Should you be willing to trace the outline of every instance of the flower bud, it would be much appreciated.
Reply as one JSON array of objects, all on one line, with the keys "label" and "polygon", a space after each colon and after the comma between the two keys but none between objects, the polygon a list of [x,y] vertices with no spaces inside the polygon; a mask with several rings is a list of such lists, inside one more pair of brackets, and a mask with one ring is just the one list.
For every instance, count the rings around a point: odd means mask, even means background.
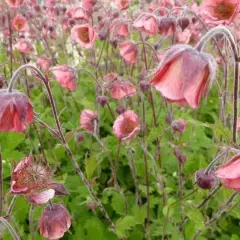
[{"label": "flower bud", "polygon": [[119,115],[125,112],[127,110],[122,106],[118,106],[116,110],[116,111]]},{"label": "flower bud", "polygon": [[185,17],[182,17],[178,19],[178,24],[181,28],[183,32],[188,26],[189,26],[190,22],[189,18]]},{"label": "flower bud", "polygon": [[106,40],[108,35],[107,32],[102,32],[104,31],[100,32],[99,32],[98,36],[100,40]]},{"label": "flower bud", "polygon": [[176,30],[176,19],[171,17],[164,17],[162,18],[161,18],[158,24],[158,27],[159,33],[165,36],[166,36],[175,32]]},{"label": "flower bud", "polygon": [[186,124],[187,124],[185,120],[181,119],[177,119],[179,120],[175,120],[173,121],[171,126],[172,128],[175,132],[184,133],[184,132],[186,128]]},{"label": "flower bud", "polygon": [[75,135],[75,140],[77,144],[78,142],[78,144],[84,140],[84,134],[81,132],[77,132]]},{"label": "flower bud", "polygon": [[165,122],[169,125],[171,125],[173,121],[173,117],[171,113],[168,113],[165,118]]},{"label": "flower bud", "polygon": [[215,183],[216,179],[215,175],[213,174],[215,173],[205,173],[205,169],[200,169],[202,170],[198,170],[195,174],[195,179],[196,183],[200,188],[205,189],[211,189]]},{"label": "flower bud", "polygon": [[111,47],[116,48],[118,44],[118,42],[115,38],[114,40],[109,40],[109,43],[113,46]]},{"label": "flower bud", "polygon": [[150,87],[150,84],[144,80],[143,80],[139,82],[140,88],[142,92],[146,92]]},{"label": "flower bud", "polygon": [[180,148],[176,147],[174,150],[174,154],[175,156],[181,164],[184,164],[186,161],[186,156],[181,152]]},{"label": "flower bud", "polygon": [[97,102],[103,107],[107,104],[108,104],[108,97],[104,96],[100,96],[97,98]]}]

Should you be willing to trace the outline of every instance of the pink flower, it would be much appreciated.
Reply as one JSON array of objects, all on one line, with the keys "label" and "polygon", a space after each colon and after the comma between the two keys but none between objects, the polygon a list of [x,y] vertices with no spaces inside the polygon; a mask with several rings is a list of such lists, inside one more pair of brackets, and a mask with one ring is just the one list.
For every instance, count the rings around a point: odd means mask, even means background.
[{"label": "pink flower", "polygon": [[188,29],[186,29],[182,32],[178,32],[176,36],[177,40],[178,43],[182,43],[187,44],[190,42],[192,34],[190,30]]},{"label": "pink flower", "polygon": [[51,240],[53,239],[57,239],[62,238],[65,232],[70,228],[71,224],[71,217],[68,211],[63,205],[57,204],[53,204],[48,206],[43,210],[39,222],[40,233],[43,237]]},{"label": "pink flower", "polygon": [[237,122],[237,132],[240,132],[240,119],[238,119]]},{"label": "pink flower", "polygon": [[91,10],[93,7],[97,2],[97,0],[83,0],[82,3],[83,8],[86,10]]},{"label": "pink flower", "polygon": [[6,89],[0,91],[0,132],[10,132],[8,131],[22,132],[25,130],[27,125],[33,122],[34,118],[33,108],[31,103],[27,96],[17,91],[8,92]]},{"label": "pink flower", "polygon": [[45,7],[50,8],[55,6],[56,4],[56,0],[45,0]]},{"label": "pink flower", "polygon": [[115,121],[113,127],[113,132],[116,137],[120,140],[130,140],[137,136],[140,130],[140,122],[139,118],[133,111],[129,110],[126,111],[118,116],[118,117]]},{"label": "pink flower", "polygon": [[151,35],[156,35],[158,32],[158,24],[157,20],[155,16],[151,14],[149,14],[143,13],[145,14],[141,14],[134,22],[133,26],[137,28],[141,31],[145,32]]},{"label": "pink flower", "polygon": [[168,36],[176,32],[177,23],[175,18],[171,17],[162,17],[159,21],[158,25],[158,29],[160,34],[166,36]]},{"label": "pink flower", "polygon": [[14,8],[18,8],[23,4],[24,0],[5,0],[5,1],[9,7]]},{"label": "pink flower", "polygon": [[155,75],[151,81],[151,84],[155,87],[157,91],[161,92],[162,96],[171,102],[175,102],[181,104],[186,104],[195,109],[199,106],[201,98],[207,94],[207,91],[214,77],[216,65],[216,63],[213,57],[205,53],[199,52],[193,48],[186,45],[175,45],[166,52],[164,57],[162,61],[158,67]]},{"label": "pink flower", "polygon": [[115,19],[112,23],[110,28],[110,32],[112,32],[114,36],[124,37],[124,38],[128,36],[129,35],[128,24],[121,21],[119,19]]},{"label": "pink flower", "polygon": [[136,63],[137,59],[137,55],[138,51],[137,46],[134,41],[128,41],[121,43],[119,46],[120,50],[120,54],[124,59],[127,63],[132,64]]},{"label": "pink flower", "polygon": [[36,63],[39,68],[46,72],[48,72],[50,67],[51,67],[52,63],[52,60],[48,58],[43,56],[38,56],[40,57],[37,57]]},{"label": "pink flower", "polygon": [[240,0],[205,0],[201,6],[201,12],[205,22],[211,25],[229,24],[237,17],[239,9],[240,4]]},{"label": "pink flower", "polygon": [[94,122],[97,121],[98,117],[97,119],[97,113],[90,110],[84,110],[81,112],[80,119],[80,126],[85,130],[91,133],[94,133]]},{"label": "pink flower", "polygon": [[12,19],[11,24],[11,25],[14,30],[19,32],[28,31],[28,27],[26,18],[23,16],[19,14],[18,14]]},{"label": "pink flower", "polygon": [[129,6],[129,0],[115,0],[115,3],[117,7],[121,10],[124,10],[128,8]]},{"label": "pink flower", "polygon": [[77,87],[77,75],[75,69],[67,65],[59,65],[52,68],[52,71],[57,82],[59,82],[61,86],[71,91],[75,90]]},{"label": "pink flower", "polygon": [[89,17],[86,11],[86,10],[79,6],[79,4],[76,5],[67,10],[65,14],[70,18],[77,20],[87,20],[88,22]]},{"label": "pink flower", "polygon": [[92,48],[95,42],[96,38],[96,33],[93,27],[88,24],[84,24],[82,25],[78,25],[73,27],[71,31],[71,36],[72,40],[76,42],[82,47],[87,49]]},{"label": "pink flower", "polygon": [[114,73],[110,73],[105,76],[104,77],[104,86],[110,91],[111,97],[115,99],[119,99],[119,100],[125,97],[134,95],[136,93],[136,89],[131,82],[120,79],[118,75]]},{"label": "pink flower", "polygon": [[215,173],[217,177],[221,179],[222,182],[225,187],[233,189],[237,191],[240,191],[240,155],[238,155],[234,157],[229,162],[217,168],[216,172]]},{"label": "pink flower", "polygon": [[14,46],[15,49],[22,53],[27,54],[32,53],[34,50],[33,46],[31,44],[28,40],[24,39],[21,38]]}]

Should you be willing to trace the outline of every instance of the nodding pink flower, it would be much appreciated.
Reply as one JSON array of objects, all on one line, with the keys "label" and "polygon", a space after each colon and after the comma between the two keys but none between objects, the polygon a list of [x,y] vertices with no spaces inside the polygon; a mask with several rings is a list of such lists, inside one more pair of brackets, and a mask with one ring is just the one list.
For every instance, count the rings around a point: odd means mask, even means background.
[{"label": "nodding pink flower", "polygon": [[28,97],[25,95],[17,91],[8,92],[6,89],[2,89],[4,90],[0,90],[0,132],[6,132],[13,131],[21,133],[22,132],[26,129],[27,125],[32,123],[34,119],[33,107]]},{"label": "nodding pink flower", "polygon": [[121,43],[119,46],[120,50],[120,54],[124,59],[127,63],[132,64],[136,63],[137,59],[138,50],[137,47],[136,43],[133,41],[128,41]]},{"label": "nodding pink flower", "polygon": [[166,52],[164,57],[162,61],[158,67],[155,75],[151,81],[151,83],[162,95],[164,97],[171,102],[175,102],[181,104],[186,104],[195,109],[199,106],[201,98],[206,95],[209,88],[214,78],[216,65],[215,59],[211,56],[205,53],[199,52],[195,49],[189,46],[185,45],[175,45]]},{"label": "nodding pink flower", "polygon": [[84,20],[88,21],[89,17],[85,9],[84,9],[78,5],[76,5],[67,10],[65,14],[70,18],[72,19],[79,20]]},{"label": "nodding pink flower", "polygon": [[123,22],[123,21],[118,20],[120,19],[115,19],[112,23],[110,28],[110,32],[112,32],[114,36],[124,37],[124,38],[128,36],[129,35],[128,24]]},{"label": "nodding pink flower", "polygon": [[117,7],[121,10],[124,10],[128,8],[129,6],[129,0],[115,0],[115,3]]},{"label": "nodding pink flower", "polygon": [[159,21],[158,26],[158,30],[160,34],[164,36],[168,36],[176,32],[177,22],[175,18],[171,17],[162,17]]},{"label": "nodding pink flower", "polygon": [[23,16],[19,14],[18,14],[12,19],[11,23],[11,27],[12,25],[13,30],[20,32],[28,31],[27,19]]},{"label": "nodding pink flower", "polygon": [[147,13],[143,14],[142,14],[134,21],[133,26],[142,31],[148,34],[152,35],[156,35],[158,32],[158,24],[157,20],[155,16],[151,14],[145,14]]},{"label": "nodding pink flower", "polygon": [[45,7],[50,8],[54,7],[56,4],[56,0],[45,0]]},{"label": "nodding pink flower", "polygon": [[52,60],[50,58],[42,56],[38,56],[40,57],[37,57],[36,63],[39,68],[45,72],[48,72],[52,64]]},{"label": "nodding pink flower", "polygon": [[75,90],[77,87],[77,75],[75,69],[67,65],[59,65],[54,67],[53,66],[52,71],[54,76],[57,82],[59,82],[61,86],[71,91]]},{"label": "nodding pink flower", "polygon": [[93,7],[97,2],[97,0],[83,0],[82,3],[82,7],[86,10],[91,10]]},{"label": "nodding pink flower", "polygon": [[229,24],[237,17],[240,5],[240,1],[238,0],[205,0],[201,6],[201,10],[202,16],[206,23],[210,25],[217,25],[224,24],[228,25]]},{"label": "nodding pink flower", "polygon": [[104,77],[104,85],[110,92],[112,98],[120,100],[121,99],[125,97],[134,95],[136,93],[136,89],[132,83],[128,81],[120,79],[120,78],[117,74],[113,73],[110,73],[105,76]]},{"label": "nodding pink flower", "polygon": [[95,121],[97,121],[98,120],[97,113],[90,110],[84,110],[81,112],[80,119],[80,126],[85,130],[91,133],[94,133],[94,127]]},{"label": "nodding pink flower", "polygon": [[15,49],[20,52],[26,54],[32,53],[34,50],[33,46],[32,45],[28,40],[24,39],[21,38],[14,46]]},{"label": "nodding pink flower", "polygon": [[215,173],[216,176],[221,179],[222,182],[225,187],[236,190],[236,191],[240,192],[240,155],[236,155],[238,156],[233,157],[229,162],[217,168],[216,172]]},{"label": "nodding pink flower", "polygon": [[52,182],[51,179],[52,175],[52,171],[47,167],[46,167],[40,163],[35,163],[30,155],[20,161],[14,169],[12,174],[11,187],[11,194],[17,194],[25,196],[31,203],[38,204],[42,204],[47,202],[55,196],[55,190],[50,186]]},{"label": "nodding pink flower", "polygon": [[96,38],[96,33],[93,27],[88,24],[84,24],[82,25],[78,25],[73,27],[71,31],[71,36],[72,40],[76,42],[82,47],[87,49],[92,48],[95,42]]},{"label": "nodding pink flower", "polygon": [[118,116],[118,117],[115,121],[113,127],[113,132],[116,137],[120,140],[124,141],[126,140],[130,140],[137,136],[140,130],[140,121],[138,115],[136,115],[132,110],[128,110],[126,111]]},{"label": "nodding pink flower", "polygon": [[22,3],[23,5],[24,0],[5,0],[5,1],[9,7],[13,8],[17,8],[21,7]]},{"label": "nodding pink flower", "polygon": [[44,238],[52,240],[62,238],[65,232],[67,232],[71,225],[71,217],[68,211],[63,205],[57,204],[53,204],[48,206],[43,210],[39,222],[40,233]]}]

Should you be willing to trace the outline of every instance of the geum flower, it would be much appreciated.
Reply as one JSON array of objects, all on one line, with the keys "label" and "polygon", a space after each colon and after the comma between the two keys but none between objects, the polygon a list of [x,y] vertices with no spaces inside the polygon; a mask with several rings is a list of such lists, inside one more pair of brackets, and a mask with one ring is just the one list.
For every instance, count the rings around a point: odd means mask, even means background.
[{"label": "geum flower", "polygon": [[12,19],[11,23],[11,27],[12,25],[13,30],[20,32],[28,31],[29,27],[28,29],[27,19],[23,16],[21,14],[18,14]]},{"label": "geum flower", "polygon": [[132,64],[136,63],[137,59],[138,50],[137,47],[136,43],[133,41],[127,41],[125,42],[124,42],[119,45],[120,53],[120,54],[127,63]]},{"label": "geum flower", "polygon": [[21,38],[14,46],[14,50],[15,49],[21,53],[26,54],[32,53],[34,50],[33,46],[32,45],[28,40],[24,39]]},{"label": "geum flower", "polygon": [[151,14],[147,13],[143,13],[134,21],[133,26],[141,31],[142,31],[148,34],[152,35],[156,35],[158,32],[158,22],[155,16]]},{"label": "geum flower", "polygon": [[11,187],[11,193],[13,194],[22,195],[26,197],[31,203],[38,204],[42,204],[46,203],[56,195],[63,195],[67,194],[64,185],[57,183],[52,182],[52,172],[50,168],[45,166],[41,163],[37,162],[34,162],[31,156],[29,156],[24,158],[18,163],[14,169],[12,174]]},{"label": "geum flower", "polygon": [[129,97],[134,95],[136,93],[136,89],[132,83],[126,80],[122,80],[117,74],[113,73],[109,73],[103,78],[104,80],[104,85],[109,91],[113,99],[117,99],[119,100],[125,97]]},{"label": "geum flower", "polygon": [[9,7],[13,8],[17,8],[21,7],[22,3],[23,5],[24,0],[5,0],[5,1]]},{"label": "geum flower", "polygon": [[210,25],[217,25],[224,24],[228,25],[237,17],[240,5],[240,1],[238,0],[205,0],[201,6],[201,10],[202,16],[206,23]]},{"label": "geum flower", "polygon": [[240,155],[236,155],[238,156],[233,157],[229,162],[217,168],[216,172],[215,173],[216,176],[221,179],[221,181],[225,187],[236,190],[236,191],[240,192]]},{"label": "geum flower", "polygon": [[212,56],[205,53],[199,52],[193,48],[187,45],[175,45],[166,52],[163,59],[160,64],[157,68],[156,73],[150,83],[161,93],[164,98],[171,102],[175,102],[182,105],[187,105],[194,109],[199,107],[200,101],[203,96],[206,96],[208,90],[214,78],[215,74],[216,63],[214,58]]},{"label": "geum flower", "polygon": [[116,137],[120,140],[124,141],[126,140],[130,140],[137,136],[140,130],[140,121],[138,115],[136,115],[132,110],[128,110],[126,111],[118,116],[118,117],[115,121],[113,127],[113,132]]},{"label": "geum flower", "polygon": [[98,120],[97,113],[90,110],[84,110],[81,112],[80,119],[80,126],[85,130],[90,133],[94,133],[94,129],[95,125],[94,127],[95,121],[97,121]]},{"label": "geum flower", "polygon": [[72,40],[79,44],[82,48],[86,48],[87,49],[92,48],[95,42],[97,36],[95,31],[93,27],[89,24],[84,24],[80,25],[77,25],[72,28],[71,32],[71,36]]},{"label": "geum flower", "polygon": [[54,76],[57,82],[60,83],[61,86],[71,91],[75,90],[77,87],[77,75],[75,69],[67,65],[59,65],[54,67],[53,66],[52,71]]},{"label": "geum flower", "polygon": [[58,239],[62,237],[63,237],[64,233],[70,228],[71,224],[71,217],[68,211],[63,205],[57,204],[53,204],[48,206],[43,210],[39,222],[40,233],[44,238],[51,239]]},{"label": "geum flower", "polygon": [[12,131],[21,133],[22,132],[26,129],[27,125],[32,123],[34,119],[33,107],[28,97],[22,93],[19,92],[14,90],[11,92],[9,92],[5,89],[1,90],[0,91],[0,132],[8,132]]}]

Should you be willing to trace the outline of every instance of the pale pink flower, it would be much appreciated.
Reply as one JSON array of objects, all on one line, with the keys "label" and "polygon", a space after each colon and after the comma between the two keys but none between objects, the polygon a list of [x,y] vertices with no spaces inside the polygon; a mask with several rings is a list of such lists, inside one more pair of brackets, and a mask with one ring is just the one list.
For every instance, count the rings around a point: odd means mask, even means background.
[{"label": "pale pink flower", "polygon": [[134,21],[133,26],[142,31],[151,35],[156,35],[158,32],[158,23],[156,17],[154,15],[146,13],[143,13]]},{"label": "pale pink flower", "polygon": [[84,110],[81,112],[80,119],[80,126],[85,130],[91,133],[94,133],[94,122],[97,121],[98,117],[97,119],[97,113],[90,110]]},{"label": "pale pink flower", "polygon": [[224,24],[228,25],[237,17],[240,5],[240,1],[238,0],[204,0],[203,4],[201,6],[201,13],[203,18],[207,24],[212,25],[217,25]]},{"label": "pale pink flower", "polygon": [[113,127],[113,132],[116,137],[120,140],[124,141],[125,140],[130,140],[137,136],[140,130],[140,121],[138,116],[131,110],[128,110],[126,111],[118,116],[118,117],[115,121]]},{"label": "pale pink flower", "polygon": [[65,232],[67,232],[71,225],[71,217],[68,211],[63,205],[57,204],[53,204],[48,206],[43,210],[39,222],[40,233],[44,238],[52,240],[62,238]]},{"label": "pale pink flower", "polygon": [[120,19],[115,19],[112,23],[110,28],[110,32],[112,32],[114,36],[124,37],[124,38],[128,36],[129,34],[128,24],[123,21],[119,20]]},{"label": "pale pink flower", "polygon": [[117,7],[121,10],[125,10],[126,9],[130,6],[129,5],[130,0],[115,0],[115,3]]},{"label": "pale pink flower", "polygon": [[23,16],[21,14],[17,14],[12,20],[11,23],[11,27],[12,25],[13,30],[20,32],[23,32],[28,31],[29,28],[27,23],[27,19]]},{"label": "pale pink flower", "polygon": [[36,63],[39,68],[45,72],[48,72],[52,64],[52,60],[50,58],[42,56],[38,56],[40,57],[37,57]]},{"label": "pale pink flower", "polygon": [[13,8],[17,8],[21,7],[22,3],[23,5],[24,0],[5,0],[5,1],[8,5],[9,7]]},{"label": "pale pink flower", "polygon": [[82,47],[87,49],[92,48],[95,42],[96,38],[96,33],[93,27],[88,24],[84,24],[82,25],[78,25],[73,27],[71,31],[71,36],[72,40],[76,42]]},{"label": "pale pink flower", "polygon": [[151,84],[155,87],[157,91],[161,92],[162,96],[171,102],[175,102],[181,104],[186,104],[195,109],[199,106],[201,98],[206,95],[209,88],[214,78],[215,73],[216,65],[215,59],[211,56],[205,53],[199,52],[193,48],[189,46],[185,45],[175,45],[166,52],[164,57],[162,61],[158,67],[155,75],[151,81]]},{"label": "pale pink flower", "polygon": [[217,168],[216,172],[215,173],[217,177],[221,179],[222,182],[225,187],[233,189],[240,192],[240,155],[236,155],[238,156],[233,157],[229,162]]},{"label": "pale pink flower", "polygon": [[14,50],[15,49],[20,52],[26,54],[32,53],[34,50],[33,46],[32,45],[28,40],[24,39],[21,38],[14,46]]},{"label": "pale pink flower", "polygon": [[138,50],[137,47],[136,43],[133,41],[128,41],[121,43],[119,46],[120,50],[120,54],[127,63],[132,64],[136,63],[137,59]]},{"label": "pale pink flower", "polygon": [[59,82],[61,86],[69,90],[70,91],[76,90],[77,86],[77,75],[75,69],[67,65],[59,65],[52,68],[52,71],[57,82]]},{"label": "pale pink flower", "polygon": [[82,0],[82,5],[85,10],[91,10],[93,7],[97,2],[97,0]]}]

